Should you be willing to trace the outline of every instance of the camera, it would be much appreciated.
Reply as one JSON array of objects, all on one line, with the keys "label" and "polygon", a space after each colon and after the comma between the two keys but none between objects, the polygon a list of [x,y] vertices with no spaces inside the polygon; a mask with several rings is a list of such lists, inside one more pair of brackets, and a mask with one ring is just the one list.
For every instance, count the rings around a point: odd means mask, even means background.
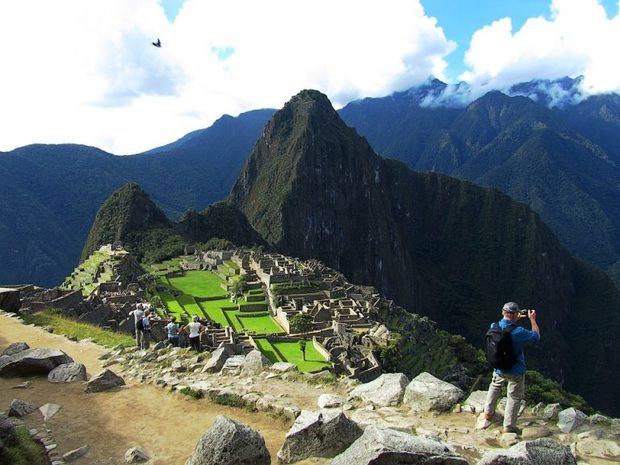
[{"label": "camera", "polygon": [[519,316],[522,317],[528,317],[528,309],[521,309],[519,312]]}]

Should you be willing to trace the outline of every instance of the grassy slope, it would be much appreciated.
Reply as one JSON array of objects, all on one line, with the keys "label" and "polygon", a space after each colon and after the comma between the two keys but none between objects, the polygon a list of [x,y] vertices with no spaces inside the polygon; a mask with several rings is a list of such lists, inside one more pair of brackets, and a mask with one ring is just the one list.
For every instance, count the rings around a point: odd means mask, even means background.
[{"label": "grassy slope", "polygon": [[68,336],[73,336],[79,339],[92,338],[93,341],[103,346],[111,348],[120,345],[127,347],[135,346],[135,340],[130,336],[125,334],[105,330],[99,327],[85,323],[81,323],[69,318],[63,316],[51,310],[45,310],[29,315],[23,315],[24,321],[29,324],[34,324],[38,326],[50,327],[54,329],[54,333],[61,334]]},{"label": "grassy slope", "polygon": [[168,279],[172,286],[183,293],[199,298],[207,298],[217,296],[223,296],[225,293],[221,286],[223,282],[217,275],[209,271],[193,270],[186,271],[184,276],[178,277],[172,277]]},{"label": "grassy slope", "polygon": [[309,372],[318,371],[331,365],[316,350],[311,342],[308,342],[306,346],[306,360],[303,360],[301,351],[297,342],[281,342],[271,343],[264,338],[260,338],[255,340],[258,346],[265,356],[273,363],[281,361],[292,363],[296,365],[301,372]]},{"label": "grassy slope", "polygon": [[46,458],[42,445],[38,443],[30,436],[26,427],[16,427],[19,442],[18,444],[7,448],[5,453],[0,455],[0,463],[9,465],[45,465],[49,463]]}]

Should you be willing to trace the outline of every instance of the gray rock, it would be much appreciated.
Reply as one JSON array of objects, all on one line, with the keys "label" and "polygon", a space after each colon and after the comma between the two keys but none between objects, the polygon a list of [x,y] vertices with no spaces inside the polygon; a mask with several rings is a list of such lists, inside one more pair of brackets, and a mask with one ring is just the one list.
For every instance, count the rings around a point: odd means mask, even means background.
[{"label": "gray rock", "polygon": [[37,406],[31,403],[18,399],[13,399],[10,405],[8,415],[12,417],[22,417],[35,412],[38,408]]},{"label": "gray rock", "polygon": [[275,362],[270,368],[271,370],[282,373],[297,370],[297,366],[293,364],[288,362]]},{"label": "gray rock", "polygon": [[73,461],[84,456],[88,452],[89,448],[88,444],[83,446],[79,448],[69,451],[62,455],[62,459],[67,462]]},{"label": "gray rock", "polygon": [[523,428],[521,436],[521,440],[532,439],[537,439],[551,436],[552,434],[551,430],[545,426],[528,426]]},{"label": "gray rock", "polygon": [[462,405],[469,405],[474,411],[474,413],[479,413],[484,410],[484,406],[486,402],[487,391],[477,390],[479,391],[473,391],[465,401]]},{"label": "gray rock", "polygon": [[5,446],[12,446],[17,444],[18,440],[17,432],[13,423],[4,415],[0,414],[0,452],[2,449],[2,443]]},{"label": "gray rock", "polygon": [[193,453],[187,461],[185,465],[271,465],[271,457],[266,447],[263,437],[257,432],[249,427],[229,418],[222,416],[218,416],[213,425],[199,440]]},{"label": "gray rock", "polygon": [[560,430],[564,433],[570,433],[577,429],[586,421],[587,416],[582,412],[573,408],[569,408],[562,411],[558,414],[558,421],[557,425]]},{"label": "gray rock", "polygon": [[421,411],[448,411],[464,396],[464,392],[458,387],[439,379],[428,373],[424,372],[414,378],[406,387],[404,397],[404,402],[410,405],[414,410]]},{"label": "gray rock", "polygon": [[576,450],[580,457],[594,457],[603,459],[612,460],[617,463],[617,460],[620,459],[620,444],[616,441],[605,439],[588,439],[577,441]]},{"label": "gray rock", "polygon": [[30,349],[22,350],[12,355],[0,357],[0,376],[15,375],[27,376],[31,375],[46,374],[56,367],[62,364],[73,362],[73,359],[61,350],[44,348],[39,348],[35,349]]},{"label": "gray rock", "polygon": [[604,415],[600,414],[592,414],[594,415],[590,415],[587,419],[587,422],[592,425],[611,425],[612,422],[610,418]]},{"label": "gray rock", "polygon": [[346,402],[346,399],[340,396],[328,394],[322,394],[318,399],[317,403],[320,408],[335,408],[343,406]]},{"label": "gray rock", "polygon": [[88,393],[99,392],[109,390],[121,386],[125,385],[123,378],[117,375],[109,369],[107,369],[94,376],[91,380],[86,383],[85,392]]},{"label": "gray rock", "polygon": [[223,367],[227,359],[233,354],[231,349],[226,346],[224,346],[215,350],[206,364],[203,370],[204,372],[213,373],[219,372]]},{"label": "gray rock", "polygon": [[509,449],[503,450],[495,450],[487,451],[477,465],[576,465],[576,461],[569,447],[565,446],[554,440],[547,438],[531,441],[520,442]]},{"label": "gray rock", "polygon": [[345,450],[362,435],[362,429],[354,422],[345,416],[343,412],[326,410],[314,412],[302,411],[287,434],[283,445],[278,454],[279,463],[292,463],[311,457],[333,457]]},{"label": "gray rock", "polygon": [[68,383],[82,381],[87,381],[87,375],[85,365],[75,362],[64,364],[58,366],[48,373],[48,381],[54,383]]},{"label": "gray rock", "polygon": [[59,412],[62,408],[62,406],[58,404],[48,403],[40,407],[39,410],[43,416],[45,422],[51,418]]},{"label": "gray rock", "polygon": [[233,355],[226,360],[221,370],[221,374],[238,374],[240,371],[245,359],[245,355]]},{"label": "gray rock", "polygon": [[127,450],[124,457],[126,462],[131,463],[136,463],[145,462],[151,459],[148,454],[145,450],[141,448],[136,446],[131,448]]},{"label": "gray rock", "polygon": [[373,381],[358,386],[350,393],[351,397],[358,397],[367,402],[383,407],[399,405],[402,400],[409,379],[403,373],[388,373],[383,374]]},{"label": "gray rock", "polygon": [[17,353],[30,348],[28,344],[24,342],[14,342],[16,343],[12,343],[4,349],[0,355],[1,356],[11,356]]},{"label": "gray rock", "polygon": [[435,440],[423,438],[399,431],[370,425],[364,431],[363,435],[346,450],[331,461],[329,465],[413,465],[417,464],[430,465],[467,465],[467,461],[453,452],[449,447]]},{"label": "gray rock", "polygon": [[241,371],[243,376],[249,376],[256,375],[260,373],[265,369],[272,365],[270,361],[258,350],[253,350],[247,354],[244,360]]},{"label": "gray rock", "polygon": [[547,420],[551,421],[557,419],[559,414],[562,410],[562,409],[559,403],[552,403],[554,404],[550,404],[545,407],[542,413],[542,417]]}]

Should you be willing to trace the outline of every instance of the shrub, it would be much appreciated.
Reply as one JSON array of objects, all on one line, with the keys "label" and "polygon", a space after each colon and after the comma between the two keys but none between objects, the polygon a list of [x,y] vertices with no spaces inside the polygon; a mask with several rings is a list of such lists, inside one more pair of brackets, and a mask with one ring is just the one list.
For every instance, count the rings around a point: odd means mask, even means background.
[{"label": "shrub", "polygon": [[204,396],[202,392],[189,387],[185,387],[178,391],[182,394],[192,398],[196,400],[202,399]]},{"label": "shrub", "polygon": [[307,332],[311,330],[313,326],[313,320],[311,315],[300,313],[293,316],[290,321],[290,331],[293,333],[302,333]]}]

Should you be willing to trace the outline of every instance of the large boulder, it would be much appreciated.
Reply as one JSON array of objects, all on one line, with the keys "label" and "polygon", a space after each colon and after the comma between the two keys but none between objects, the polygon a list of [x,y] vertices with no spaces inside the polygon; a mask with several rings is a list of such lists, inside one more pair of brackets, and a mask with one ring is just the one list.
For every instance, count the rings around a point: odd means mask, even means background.
[{"label": "large boulder", "polygon": [[48,381],[54,383],[68,383],[87,380],[86,366],[76,362],[71,362],[73,363],[63,364],[58,366],[48,373]]},{"label": "large boulder", "polygon": [[62,409],[62,405],[51,403],[47,403],[40,407],[39,406],[39,410],[43,416],[44,421],[48,421],[50,419],[55,415]]},{"label": "large boulder", "polygon": [[557,425],[560,430],[564,433],[570,433],[578,428],[586,421],[587,417],[584,413],[579,410],[573,408],[569,408],[562,411],[558,414],[558,421]]},{"label": "large boulder", "polygon": [[283,445],[278,453],[278,459],[280,463],[290,463],[299,461],[309,457],[333,457],[345,450],[362,435],[362,429],[354,422],[348,418],[340,411],[326,410],[316,412],[302,411],[287,434]]},{"label": "large boulder", "polygon": [[244,360],[242,367],[242,375],[246,376],[250,376],[259,374],[265,369],[273,364],[258,350],[253,350],[247,354]]},{"label": "large boulder", "polygon": [[513,446],[509,449],[504,449],[487,451],[477,465],[576,465],[576,461],[569,447],[561,444],[553,439],[544,438],[533,441],[527,441],[521,442]]},{"label": "large boulder", "polygon": [[24,342],[14,342],[16,343],[12,343],[4,349],[0,355],[1,356],[10,356],[22,351],[30,348],[28,344]]},{"label": "large boulder", "polygon": [[620,444],[616,441],[605,439],[600,439],[586,438],[577,442],[576,446],[576,450],[579,457],[594,457],[603,459],[612,460],[617,464],[620,459]]},{"label": "large boulder", "polygon": [[233,355],[233,351],[227,346],[223,346],[215,350],[206,364],[203,370],[204,372],[213,373],[219,372],[223,367],[227,359],[232,355]]},{"label": "large boulder", "polygon": [[228,358],[225,362],[221,370],[221,374],[226,375],[226,374],[231,375],[239,374],[244,363],[245,359],[245,355],[233,355]]},{"label": "large boulder", "polygon": [[43,348],[31,349],[21,350],[11,355],[0,357],[0,376],[25,376],[42,374],[46,374],[56,367],[60,365],[73,362],[72,358],[62,351],[57,349]]},{"label": "large boulder", "polygon": [[87,393],[100,392],[112,389],[121,386],[125,385],[124,379],[108,369],[107,369],[94,376],[91,380],[86,383],[85,392]]},{"label": "large boulder", "polygon": [[213,425],[199,440],[193,453],[187,461],[185,465],[271,465],[271,457],[266,447],[263,437],[257,432],[249,427],[229,418],[222,416],[218,416]]},{"label": "large boulder", "polygon": [[18,436],[13,422],[4,415],[0,413],[0,454],[2,451],[3,446],[12,446],[18,444]]},{"label": "large boulder", "polygon": [[425,438],[394,430],[370,425],[364,431],[363,435],[346,450],[331,461],[329,465],[412,465],[416,464],[433,465],[467,465],[468,463],[465,459],[457,455],[447,446],[436,440]]},{"label": "large boulder", "polygon": [[445,411],[449,410],[464,396],[464,392],[458,387],[439,379],[428,373],[424,372],[414,378],[406,387],[404,397],[404,402],[410,405],[414,410],[421,411]]},{"label": "large boulder", "polygon": [[22,417],[35,412],[38,408],[37,406],[31,403],[18,399],[13,399],[11,403],[9,408],[8,415],[12,417]]},{"label": "large boulder", "polygon": [[562,409],[559,403],[553,403],[546,406],[543,411],[542,416],[544,419],[552,421],[553,420],[557,419],[559,414],[562,410]]},{"label": "large boulder", "polygon": [[374,404],[383,407],[399,405],[402,401],[406,386],[409,381],[407,377],[401,373],[387,373],[383,374],[373,381],[357,386],[350,394],[351,397],[359,397],[366,402]]}]

